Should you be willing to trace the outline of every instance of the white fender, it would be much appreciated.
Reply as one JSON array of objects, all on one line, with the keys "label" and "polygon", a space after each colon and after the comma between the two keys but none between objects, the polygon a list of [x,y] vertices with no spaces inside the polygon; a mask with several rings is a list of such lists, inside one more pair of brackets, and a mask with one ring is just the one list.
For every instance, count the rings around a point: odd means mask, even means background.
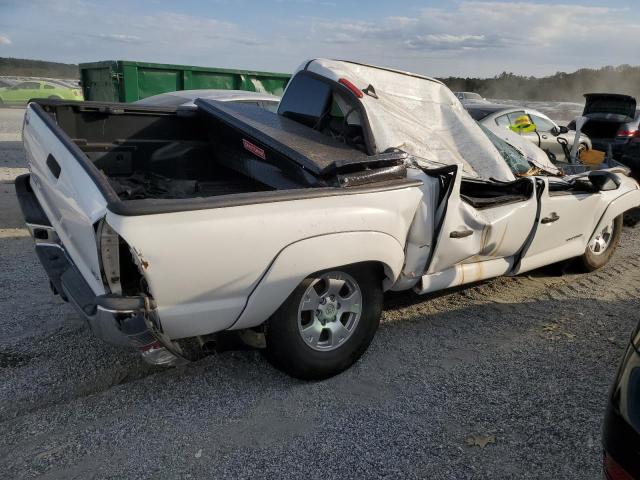
[{"label": "white fender", "polygon": [[606,225],[612,221],[616,217],[633,208],[640,206],[640,189],[637,188],[627,192],[617,198],[611,202],[605,211],[593,232],[587,245],[593,240],[596,235],[604,229]]},{"label": "white fender", "polygon": [[373,261],[383,264],[386,277],[384,284],[385,289],[389,288],[400,275],[404,260],[404,251],[402,245],[392,236],[381,232],[365,231],[363,232],[348,232],[331,234],[305,239],[290,245],[280,252],[249,298],[246,306],[238,319],[230,328],[231,330],[249,328],[259,325],[271,316],[301,282],[312,273],[354,263]]}]

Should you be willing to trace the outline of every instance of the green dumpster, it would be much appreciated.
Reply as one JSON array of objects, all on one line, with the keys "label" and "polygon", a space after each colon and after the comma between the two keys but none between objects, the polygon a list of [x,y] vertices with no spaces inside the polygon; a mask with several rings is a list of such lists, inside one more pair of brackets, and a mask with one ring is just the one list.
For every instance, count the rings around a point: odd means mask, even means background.
[{"label": "green dumpster", "polygon": [[130,102],[161,93],[180,90],[201,89],[232,89],[265,92],[281,95],[290,77],[290,74],[177,65],[148,63],[120,60],[116,61],[105,61],[79,64],[84,100],[118,102]]}]

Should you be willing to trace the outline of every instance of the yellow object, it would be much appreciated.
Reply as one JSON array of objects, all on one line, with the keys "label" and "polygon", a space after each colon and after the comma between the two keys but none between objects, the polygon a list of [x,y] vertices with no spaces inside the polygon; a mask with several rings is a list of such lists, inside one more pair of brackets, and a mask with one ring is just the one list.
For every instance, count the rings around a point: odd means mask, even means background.
[{"label": "yellow object", "polygon": [[604,162],[605,156],[605,152],[600,151],[596,150],[586,150],[581,152],[579,158],[581,162],[587,165],[598,165]]},{"label": "yellow object", "polygon": [[514,123],[508,127],[513,131],[520,134],[525,133],[530,133],[536,131],[536,127],[534,123],[532,123],[530,117],[527,115],[523,115],[515,119]]}]

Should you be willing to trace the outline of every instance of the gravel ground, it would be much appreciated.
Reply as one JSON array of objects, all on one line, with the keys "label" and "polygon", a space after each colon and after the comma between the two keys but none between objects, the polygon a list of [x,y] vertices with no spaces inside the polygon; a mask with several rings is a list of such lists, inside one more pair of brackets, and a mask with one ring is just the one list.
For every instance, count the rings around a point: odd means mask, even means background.
[{"label": "gravel ground", "polygon": [[93,339],[73,309],[49,293],[47,282],[20,219],[10,180],[24,170],[23,152],[18,141],[21,110],[0,110],[0,393],[0,478],[88,479],[93,478],[381,478],[490,479],[515,478],[548,479],[595,479],[600,477],[600,428],[607,390],[629,334],[637,321],[640,265],[637,253],[638,230],[625,230],[619,250],[607,268],[585,276],[551,267],[526,276],[493,280],[469,288],[423,297],[411,294],[388,296],[383,323],[370,349],[352,369],[327,381],[308,383],[295,380],[273,369],[256,350],[229,350],[182,368],[162,369],[145,366],[135,353],[119,350]]}]

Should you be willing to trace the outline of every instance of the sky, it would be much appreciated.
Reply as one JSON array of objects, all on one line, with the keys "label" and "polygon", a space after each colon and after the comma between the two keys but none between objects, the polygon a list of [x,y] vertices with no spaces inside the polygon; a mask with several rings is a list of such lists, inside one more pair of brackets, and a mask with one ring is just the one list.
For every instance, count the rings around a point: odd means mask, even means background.
[{"label": "sky", "polygon": [[640,2],[636,0],[529,1],[525,2],[458,0],[449,1],[301,0],[152,0],[139,2],[118,0],[0,0],[0,57],[28,58],[73,63],[107,60],[129,60],[285,72],[290,72],[306,59],[324,57],[354,60],[434,76],[489,77],[505,71],[519,74],[540,76],[587,67],[640,63],[637,44],[640,37]]}]

